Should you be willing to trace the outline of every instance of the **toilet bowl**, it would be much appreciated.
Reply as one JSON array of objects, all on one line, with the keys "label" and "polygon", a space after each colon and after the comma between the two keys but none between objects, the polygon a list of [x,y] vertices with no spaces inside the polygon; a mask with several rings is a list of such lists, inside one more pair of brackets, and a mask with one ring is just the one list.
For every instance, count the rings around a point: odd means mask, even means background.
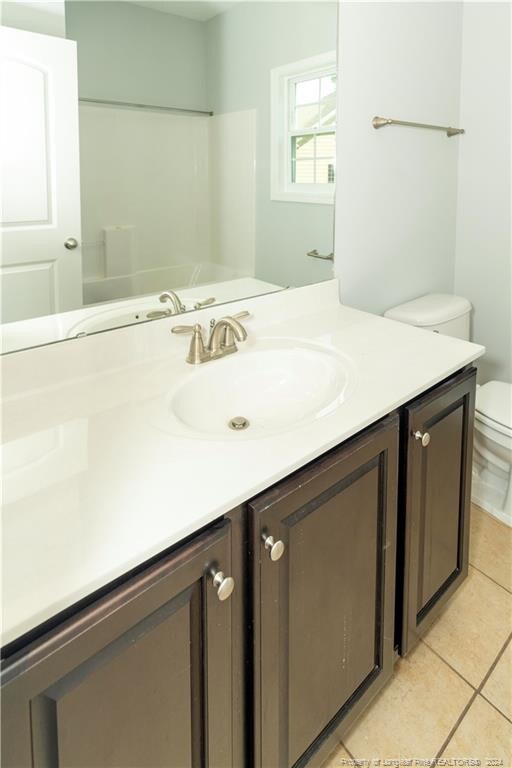
[{"label": "toilet bowl", "polygon": [[[512,527],[512,383],[491,381],[477,388],[474,434],[474,451],[472,477],[472,500],[488,512]],[[471,304],[466,298],[448,294],[428,294],[384,312],[386,317],[442,334],[469,340]]]},{"label": "toilet bowl", "polygon": [[512,384],[498,381],[490,381],[477,389],[475,418],[472,498],[475,503],[511,527],[512,524]]}]

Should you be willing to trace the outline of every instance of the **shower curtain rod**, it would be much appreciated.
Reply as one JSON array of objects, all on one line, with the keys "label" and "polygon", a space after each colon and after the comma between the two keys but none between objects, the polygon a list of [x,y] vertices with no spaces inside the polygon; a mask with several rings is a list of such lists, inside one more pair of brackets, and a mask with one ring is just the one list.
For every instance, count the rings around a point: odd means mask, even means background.
[{"label": "shower curtain rod", "polygon": [[119,101],[80,97],[78,102],[97,104],[102,105],[141,109],[146,109],[156,111],[161,111],[175,113],[191,114],[207,116],[213,116],[213,111],[192,109],[176,107],[155,105],[140,103],[125,102]]}]

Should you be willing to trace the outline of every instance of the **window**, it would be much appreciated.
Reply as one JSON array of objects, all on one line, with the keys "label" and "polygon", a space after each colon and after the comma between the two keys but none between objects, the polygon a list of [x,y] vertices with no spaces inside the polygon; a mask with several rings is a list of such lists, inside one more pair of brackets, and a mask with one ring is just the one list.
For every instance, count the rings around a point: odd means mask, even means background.
[{"label": "window", "polygon": [[336,71],[335,52],[327,54],[272,70],[271,77],[272,108],[271,199],[278,200],[328,204],[333,202],[334,197],[336,158]]}]

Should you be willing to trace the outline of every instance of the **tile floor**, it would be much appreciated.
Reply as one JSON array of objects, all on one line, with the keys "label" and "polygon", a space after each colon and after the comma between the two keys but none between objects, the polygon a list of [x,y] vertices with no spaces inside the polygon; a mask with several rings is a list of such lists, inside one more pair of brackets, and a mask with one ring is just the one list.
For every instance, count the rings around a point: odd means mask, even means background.
[{"label": "tile floor", "polygon": [[358,765],[396,765],[399,759],[414,767],[414,760],[439,759],[439,764],[463,766],[497,766],[512,768],[512,530],[473,505],[472,509],[469,576],[423,639],[409,656],[397,663],[393,678],[324,764],[322,768],[338,768]]}]

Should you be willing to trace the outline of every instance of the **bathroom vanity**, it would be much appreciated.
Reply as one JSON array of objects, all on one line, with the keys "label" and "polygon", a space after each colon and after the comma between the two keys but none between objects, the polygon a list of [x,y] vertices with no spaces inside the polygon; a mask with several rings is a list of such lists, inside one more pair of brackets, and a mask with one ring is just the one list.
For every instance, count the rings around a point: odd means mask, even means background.
[{"label": "bathroom vanity", "polygon": [[[65,344],[53,347],[55,370],[66,380],[52,385],[48,368],[32,386],[45,407],[34,420],[28,391],[23,417],[12,393],[24,366],[13,358],[7,374],[6,430],[11,439],[67,422],[72,413],[88,421],[89,464],[76,481],[82,515],[61,508],[48,523],[56,536],[49,552],[37,545],[37,532],[7,524],[7,542],[25,562],[6,562],[7,596],[17,594],[6,607],[2,685],[3,765],[160,766],[318,766],[389,678],[397,655],[408,653],[467,575],[475,370],[471,364],[484,350],[476,345],[422,331],[339,306],[334,282],[234,305],[226,315],[248,308],[258,319],[229,365],[251,354],[250,338],[270,344],[300,338],[343,354],[352,366],[353,380],[345,400],[296,427],[261,436],[194,434],[155,427],[156,402],[168,402],[169,382],[162,350],[168,349],[176,374],[195,377],[228,361],[214,361],[189,373],[181,340],[170,336],[168,320],[83,340],[82,369],[66,377],[58,362]],[[65,555],[72,539],[86,533],[79,563]],[[135,441],[143,465],[136,471],[129,442]],[[29,506],[39,494],[44,507],[49,488],[40,487],[26,501]],[[108,503],[99,513],[92,487],[106,496]],[[81,386],[95,370],[96,389]],[[111,352],[109,372],[97,370]],[[90,551],[89,542],[109,544]],[[68,359],[81,341],[69,345]],[[122,369],[125,390],[118,389]]]}]

